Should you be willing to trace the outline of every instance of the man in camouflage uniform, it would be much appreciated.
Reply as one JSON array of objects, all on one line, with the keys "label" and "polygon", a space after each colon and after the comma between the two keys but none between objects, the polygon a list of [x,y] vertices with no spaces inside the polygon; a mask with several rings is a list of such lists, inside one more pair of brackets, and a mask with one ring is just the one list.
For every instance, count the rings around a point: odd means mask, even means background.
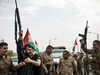
[{"label": "man in camouflage uniform", "polygon": [[86,52],[86,56],[83,60],[84,68],[84,75],[87,75],[85,74],[89,75],[90,69],[90,64],[91,60]]},{"label": "man in camouflage uniform", "polygon": [[79,58],[77,60],[77,67],[79,75],[83,75],[82,69],[83,63],[82,64],[83,53],[81,53]]},{"label": "man in camouflage uniform", "polygon": [[55,75],[55,67],[53,61],[53,56],[51,54],[52,50],[52,46],[50,45],[48,45],[45,52],[41,55],[42,59],[42,63],[43,61],[42,65],[44,73],[44,75]]},{"label": "man in camouflage uniform", "polygon": [[14,72],[18,70],[18,68],[23,67],[21,66],[27,65],[23,62],[20,62],[18,65],[14,66],[11,58],[9,58],[11,57],[7,55],[8,49],[8,44],[5,42],[1,42],[0,45],[0,75],[10,75],[10,72]]},{"label": "man in camouflage uniform", "polygon": [[57,67],[57,75],[59,75],[61,71],[61,75],[73,75],[73,70],[75,70],[75,72],[74,73],[78,75],[76,70],[77,68],[77,66],[74,59],[70,57],[68,53],[69,53],[69,52],[65,50],[64,52],[63,50],[63,57],[60,58],[59,63]]},{"label": "man in camouflage uniform", "polygon": [[[77,64],[77,55],[73,55],[73,57],[75,60],[76,66]],[[73,71],[73,75],[77,75],[74,73],[76,71]]]},{"label": "man in camouflage uniform", "polygon": [[86,49],[84,46],[83,41],[85,40],[81,39],[80,44],[81,42],[81,47],[85,53],[88,53],[92,55],[91,67],[93,72],[93,75],[100,75],[100,41],[96,40],[93,41],[93,49]]}]

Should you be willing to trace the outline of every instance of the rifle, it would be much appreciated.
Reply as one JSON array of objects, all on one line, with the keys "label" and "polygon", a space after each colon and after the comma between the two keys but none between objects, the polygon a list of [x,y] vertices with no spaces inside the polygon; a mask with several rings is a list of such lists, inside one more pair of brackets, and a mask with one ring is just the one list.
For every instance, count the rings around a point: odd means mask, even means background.
[{"label": "rifle", "polygon": [[[17,25],[20,25],[19,26],[19,30],[21,30],[21,23],[20,19],[19,10],[17,6],[17,1],[15,0],[16,7],[15,12],[15,40],[17,45]],[[16,20],[16,18],[17,18],[17,19]],[[17,23],[18,21],[18,24]]]},{"label": "rifle", "polygon": [[[86,22],[86,26],[85,31],[83,36],[83,34],[79,34],[78,36],[83,37],[84,43],[83,43],[85,48],[87,49],[87,37],[88,25],[88,21]],[[80,41],[81,41],[81,40],[80,39]]]},{"label": "rifle", "polygon": [[[19,45],[17,39],[17,25],[19,25],[19,32],[21,29],[21,23],[20,19],[19,10],[17,4],[17,0],[15,0],[16,7],[15,12],[15,37],[16,45],[18,46]],[[28,69],[27,73],[22,71],[26,71],[27,70],[26,67],[24,66],[23,68],[26,68],[24,70],[19,70],[17,75],[32,75],[30,74],[34,71],[32,70],[31,70],[33,66],[33,64],[27,63],[28,66],[27,66],[29,70]],[[24,55],[22,51],[21,52],[22,56],[24,59],[28,57]],[[22,42],[22,46],[23,48],[23,44]],[[17,22],[18,22],[18,23],[17,24]],[[22,34],[21,35],[22,37]],[[21,71],[21,72],[20,73],[20,71]]]}]

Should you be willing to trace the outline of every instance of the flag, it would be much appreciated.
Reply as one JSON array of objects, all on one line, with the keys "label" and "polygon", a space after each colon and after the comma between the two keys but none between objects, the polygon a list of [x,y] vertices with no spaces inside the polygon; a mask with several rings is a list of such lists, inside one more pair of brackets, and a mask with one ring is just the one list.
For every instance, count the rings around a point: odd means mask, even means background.
[{"label": "flag", "polygon": [[75,47],[77,44],[77,38],[74,43],[73,50],[74,53],[75,51]]},{"label": "flag", "polygon": [[34,47],[35,52],[36,50],[36,48],[34,43],[31,37],[29,30],[27,28],[27,31],[23,40],[24,45],[29,44]]},{"label": "flag", "polygon": [[37,54],[39,54],[39,51],[37,41],[35,39],[35,45]]}]

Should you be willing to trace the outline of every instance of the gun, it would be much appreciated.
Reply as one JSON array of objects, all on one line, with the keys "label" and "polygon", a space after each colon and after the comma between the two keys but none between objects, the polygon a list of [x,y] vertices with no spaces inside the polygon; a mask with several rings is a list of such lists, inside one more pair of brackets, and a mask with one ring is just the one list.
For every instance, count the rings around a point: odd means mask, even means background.
[{"label": "gun", "polygon": [[[83,34],[79,34],[78,36],[83,37],[84,42],[84,46],[87,50],[87,37],[88,25],[88,21],[86,22],[86,26],[85,31],[83,36]],[[81,41],[81,40],[80,39],[80,41]]]},{"label": "gun", "polygon": [[[16,7],[15,12],[15,40],[17,45],[17,25],[20,25],[19,26],[19,30],[21,30],[21,23],[20,19],[19,10],[17,5],[17,1],[15,0]],[[17,23],[18,21],[18,24]]]}]

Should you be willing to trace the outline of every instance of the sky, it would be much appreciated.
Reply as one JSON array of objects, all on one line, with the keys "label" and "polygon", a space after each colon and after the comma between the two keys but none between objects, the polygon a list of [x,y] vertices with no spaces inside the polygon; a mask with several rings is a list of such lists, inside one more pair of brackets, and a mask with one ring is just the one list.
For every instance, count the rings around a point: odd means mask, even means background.
[{"label": "sky", "polygon": [[[45,51],[46,47],[49,45],[49,41],[52,46],[65,46],[67,51],[72,51],[72,47],[73,49],[75,39],[77,38],[78,46],[76,46],[76,52],[80,50],[80,45],[79,40],[82,38],[78,36],[79,33],[84,34],[84,30],[86,26],[86,22],[88,19],[88,23],[89,29],[88,27],[87,42],[87,46],[88,48],[92,48],[92,42],[97,39],[97,34],[100,34],[100,0],[17,0],[21,21],[21,23],[24,36],[28,28],[29,29],[31,36],[34,42],[36,39],[40,51]],[[5,39],[3,40],[9,44],[9,50],[14,50],[12,51],[16,52],[15,35],[14,19],[15,17],[15,0],[0,0],[0,39],[1,41],[3,37]],[[56,40],[53,39],[57,38],[56,39]],[[90,32],[92,33],[89,33]]]}]

